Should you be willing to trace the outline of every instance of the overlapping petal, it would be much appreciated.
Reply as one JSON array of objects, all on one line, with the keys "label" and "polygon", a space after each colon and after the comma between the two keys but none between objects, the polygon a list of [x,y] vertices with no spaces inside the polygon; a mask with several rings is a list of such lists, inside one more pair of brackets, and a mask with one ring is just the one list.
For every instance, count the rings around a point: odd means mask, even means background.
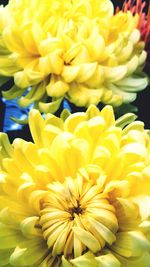
[{"label": "overlapping petal", "polygon": [[[22,106],[26,106],[33,102],[37,103],[40,110],[46,112],[57,109],[64,97],[78,106],[87,106],[101,102],[105,104],[111,104],[115,106],[131,102],[136,98],[136,93],[147,86],[147,77],[142,73],[143,65],[146,59],[146,54],[138,27],[139,15],[121,11],[114,15],[113,5],[110,0],[96,1],[98,0],[90,1],[80,0],[74,1],[66,0],[62,1],[58,0],[45,1],[37,0],[33,2],[22,0],[21,2],[10,0],[8,5],[0,8],[0,75],[14,77],[16,87],[4,93],[5,98],[12,98],[16,97],[15,90],[21,98],[18,103]],[[25,96],[21,97],[29,86],[31,91]],[[50,97],[53,105],[46,104]]]},{"label": "overlapping petal", "polygon": [[149,132],[145,130],[142,122],[136,121],[134,114],[127,114],[115,121],[113,109],[107,105],[101,112],[94,106],[90,106],[86,112],[80,112],[70,115],[63,112],[60,118],[48,113],[44,120],[37,110],[32,110],[29,117],[29,121],[33,142],[28,142],[21,139],[16,139],[11,146],[6,135],[2,133],[0,137],[1,162],[0,173],[0,266],[20,266],[49,267],[53,266],[66,267],[99,266],[106,267],[149,267],[150,257],[150,174],[149,170],[150,162],[150,141]]}]

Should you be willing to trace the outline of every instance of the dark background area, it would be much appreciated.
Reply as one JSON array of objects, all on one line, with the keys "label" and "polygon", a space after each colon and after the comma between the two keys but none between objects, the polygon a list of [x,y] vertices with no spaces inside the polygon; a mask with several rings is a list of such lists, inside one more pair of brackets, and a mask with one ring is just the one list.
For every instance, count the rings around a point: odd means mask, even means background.
[{"label": "dark background area", "polygon": [[5,5],[9,2],[6,0],[0,0],[0,4]]},{"label": "dark background area", "polygon": [[[145,128],[146,128],[150,129],[150,87],[149,87],[141,92],[139,92],[136,100],[133,104],[138,107],[138,118],[145,123]],[[23,129],[18,130],[8,131],[8,134],[11,141],[15,138],[18,137],[25,138],[23,139],[30,140],[31,138],[29,131],[28,126],[24,126]],[[4,118],[6,115],[5,109],[5,105],[2,101],[0,96],[0,112],[1,116],[0,123],[0,131],[4,130],[3,129]],[[113,2],[115,7],[118,6],[122,7],[122,5],[124,1],[122,0],[116,0],[118,1],[113,0],[112,2]],[[6,0],[0,0],[0,4],[5,5],[9,2]],[[147,0],[146,2],[147,6],[146,9],[147,9],[150,2]],[[78,109],[74,107],[74,110],[72,111],[77,111]]]}]

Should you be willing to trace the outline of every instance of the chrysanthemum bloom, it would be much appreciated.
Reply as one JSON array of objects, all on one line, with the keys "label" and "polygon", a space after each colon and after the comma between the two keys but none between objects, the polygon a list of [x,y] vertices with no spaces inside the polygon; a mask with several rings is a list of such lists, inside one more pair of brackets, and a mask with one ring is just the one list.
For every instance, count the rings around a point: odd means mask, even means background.
[{"label": "chrysanthemum bloom", "polygon": [[[133,115],[128,114],[115,122],[113,111],[109,105],[100,112],[95,106],[90,106],[86,113],[76,113],[67,117],[65,112],[60,118],[48,114],[44,120],[38,111],[32,110],[29,116],[30,129],[35,143],[25,141],[21,139],[16,139],[11,146],[6,135],[2,133],[1,138],[0,204],[0,266],[55,267],[59,266],[66,267],[136,267],[149,267],[150,259],[150,141],[148,133],[143,127],[143,122],[132,122]],[[131,122],[127,127],[126,125],[129,120]]]},{"label": "chrysanthemum bloom", "polygon": [[[150,5],[149,3],[147,15],[145,11],[144,13],[144,9],[146,6],[146,1],[144,0],[125,0],[125,1],[122,8],[123,12],[127,12],[130,11],[133,15],[138,14],[139,17],[138,22],[138,28],[140,31],[141,35],[141,39],[144,41],[145,45],[145,49],[147,52],[147,58],[145,66],[145,69],[149,76],[150,76]],[[118,6],[117,10],[119,11],[120,9]]]},{"label": "chrysanthemum bloom", "polygon": [[143,65],[146,59],[146,53],[144,50],[144,42],[140,40],[141,35],[138,26],[139,14],[133,15],[131,11],[114,13],[114,9],[110,0],[46,0],[23,0],[19,1],[15,0],[10,0],[6,7],[1,6],[0,11],[0,75],[7,77],[14,77],[15,84],[10,91],[4,93],[4,97],[9,98],[21,97],[28,87],[32,87],[30,91],[27,95],[20,98],[19,103],[23,107],[35,102],[40,110],[46,112],[56,110],[64,97],[78,106],[89,106],[90,104],[107,103],[118,106],[125,102],[132,102],[136,97],[136,92],[147,86],[147,79],[142,72]]}]

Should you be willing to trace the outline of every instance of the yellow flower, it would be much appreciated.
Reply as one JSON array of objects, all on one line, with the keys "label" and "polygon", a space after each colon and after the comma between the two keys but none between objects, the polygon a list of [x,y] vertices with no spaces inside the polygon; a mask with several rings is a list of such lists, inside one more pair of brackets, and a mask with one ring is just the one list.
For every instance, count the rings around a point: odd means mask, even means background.
[{"label": "yellow flower", "polygon": [[90,106],[86,112],[81,112],[70,115],[64,110],[60,118],[48,113],[44,120],[37,110],[31,110],[29,117],[29,123],[34,143],[25,141],[21,139],[16,139],[11,146],[6,134],[1,133],[0,144],[1,153],[0,182],[0,266],[65,267],[136,267],[149,267],[150,257],[150,143],[149,132],[143,129],[143,123],[138,121],[134,122],[135,116],[131,114],[127,114],[115,121],[114,114],[111,106],[106,106],[101,112],[94,106]]},{"label": "yellow flower", "polygon": [[[10,0],[6,7],[0,6],[0,76],[13,77],[15,84],[8,92],[4,91],[4,96],[9,99],[20,97],[19,104],[24,107],[35,101],[41,111],[48,112],[55,111],[59,106],[64,97],[78,106],[84,106],[88,107],[91,104],[97,104],[100,102],[116,106],[133,101],[136,97],[136,92],[143,89],[147,86],[147,79],[142,72],[143,65],[146,59],[146,53],[144,50],[144,43],[140,37],[140,32],[138,29],[138,14],[134,15],[129,10],[127,13],[121,11],[115,14],[113,6],[110,0],[44,0],[23,0],[19,1],[15,0]],[[26,96],[22,96],[29,86],[31,87]]]}]

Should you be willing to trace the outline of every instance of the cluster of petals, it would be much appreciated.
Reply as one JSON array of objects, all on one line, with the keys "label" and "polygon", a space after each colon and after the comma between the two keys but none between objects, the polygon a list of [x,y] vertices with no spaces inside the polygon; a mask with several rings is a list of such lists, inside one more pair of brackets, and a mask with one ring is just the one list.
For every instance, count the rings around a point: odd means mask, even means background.
[{"label": "cluster of petals", "polygon": [[44,119],[38,111],[33,109],[29,115],[29,124],[33,139],[33,143],[17,138],[11,145],[6,134],[1,133],[0,140],[1,157],[0,162],[0,266],[7,267],[15,266],[42,267],[107,267],[149,267],[150,259],[150,141],[149,132],[145,130],[142,122],[135,120],[134,114],[127,114],[115,121],[112,106],[107,106],[100,112],[94,105],[89,107],[87,111],[70,114],[64,110],[60,118],[48,113]]},{"label": "cluster of petals", "polygon": [[[144,0],[125,0],[125,1],[122,8],[123,12],[127,12],[130,11],[133,15],[138,14],[139,18],[138,21],[138,28],[140,31],[141,35],[141,39],[144,41],[145,45],[145,49],[147,53],[147,57],[146,61],[145,68],[146,73],[150,76],[150,3],[148,6],[148,2]],[[146,12],[145,13],[146,5],[147,3],[147,7],[148,11]],[[121,10],[119,9],[121,8],[117,7],[117,11]]]},{"label": "cluster of petals", "polygon": [[[146,59],[147,54],[144,49],[145,45],[141,38],[141,34],[138,28],[139,14],[133,14],[130,10],[126,12],[120,11],[115,14],[113,5],[110,0],[44,0],[36,0],[32,1],[28,0],[10,0],[6,7],[0,6],[0,73],[4,83],[10,77],[14,78],[14,86],[9,90],[4,92],[4,96],[8,99],[19,97],[19,104],[24,107],[34,102],[39,109],[47,113],[58,108],[61,102],[64,97],[77,106],[83,106],[87,107],[91,104],[97,104],[100,102],[117,106],[126,103],[132,102],[136,97],[136,93],[146,87],[148,82],[142,70]],[[29,92],[24,96],[28,88],[30,88]]]}]

